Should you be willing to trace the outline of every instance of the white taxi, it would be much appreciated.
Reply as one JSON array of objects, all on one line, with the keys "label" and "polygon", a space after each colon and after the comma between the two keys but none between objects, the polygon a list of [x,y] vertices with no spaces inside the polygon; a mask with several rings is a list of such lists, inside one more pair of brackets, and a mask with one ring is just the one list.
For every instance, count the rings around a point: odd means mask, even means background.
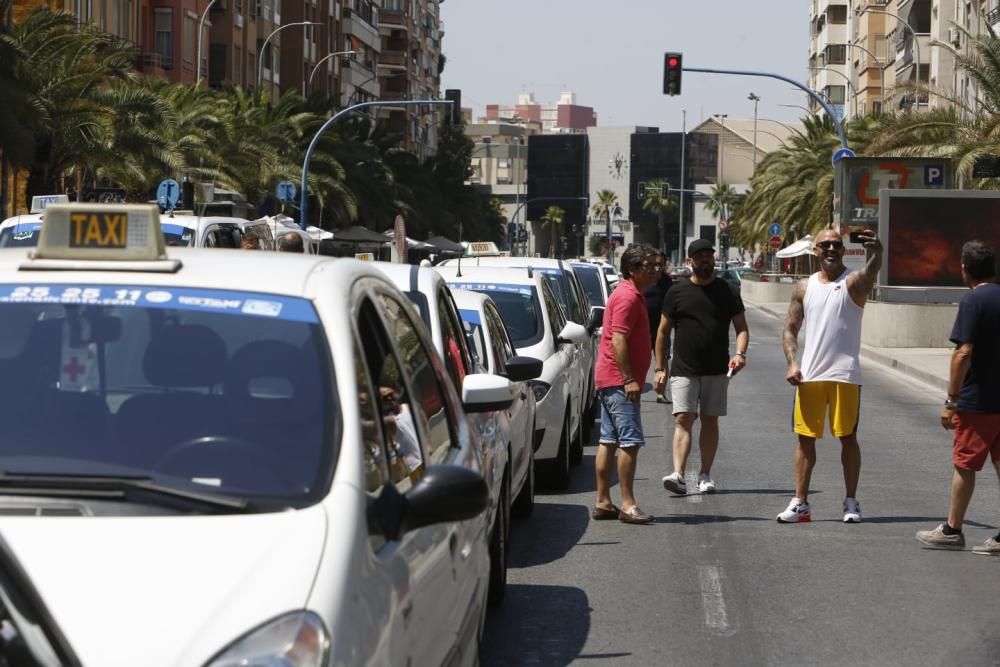
[{"label": "white taxi", "polygon": [[[37,250],[0,250],[0,558],[20,589],[32,590],[30,617],[18,605],[3,604],[4,637],[16,634],[39,664],[182,666],[378,664],[475,664],[485,614],[488,574],[485,519],[488,491],[464,412],[510,405],[509,381],[489,375],[466,376],[459,399],[423,324],[391,283],[366,263],[296,255],[165,248],[155,206],[74,205],[48,207]],[[0,596],[9,600],[9,577],[0,584]]]},{"label": "white taxi", "polygon": [[533,441],[534,455],[543,483],[558,489],[565,489],[570,483],[570,465],[574,450],[578,448],[582,456],[581,397],[582,377],[585,372],[576,349],[591,337],[583,326],[565,319],[554,291],[552,274],[527,268],[490,268],[439,266],[435,267],[451,286],[487,294],[496,305],[518,354],[542,360],[543,370],[536,380],[530,382],[536,401],[536,431]]}]

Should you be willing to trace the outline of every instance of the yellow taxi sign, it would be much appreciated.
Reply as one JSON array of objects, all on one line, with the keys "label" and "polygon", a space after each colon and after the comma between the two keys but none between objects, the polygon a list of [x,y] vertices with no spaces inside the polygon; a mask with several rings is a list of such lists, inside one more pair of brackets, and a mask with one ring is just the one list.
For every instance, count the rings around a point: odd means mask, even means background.
[{"label": "yellow taxi sign", "polygon": [[157,260],[166,258],[163,236],[160,226],[158,208],[154,205],[126,205],[73,203],[69,204],[51,204],[46,206],[38,246],[33,257],[39,259],[117,260],[128,261]]}]

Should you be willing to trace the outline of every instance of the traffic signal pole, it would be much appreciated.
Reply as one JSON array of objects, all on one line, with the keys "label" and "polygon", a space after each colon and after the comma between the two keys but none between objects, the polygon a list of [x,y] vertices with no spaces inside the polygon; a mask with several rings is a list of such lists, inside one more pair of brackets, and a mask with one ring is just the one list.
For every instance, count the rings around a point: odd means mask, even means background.
[{"label": "traffic signal pole", "polygon": [[690,67],[684,66],[682,71],[689,72],[761,77],[778,79],[794,86],[805,92],[818,102],[835,125],[842,148],[848,148],[847,137],[839,119],[827,102],[823,100],[821,96],[803,84],[788,77],[774,73],[753,71],[729,70]]}]

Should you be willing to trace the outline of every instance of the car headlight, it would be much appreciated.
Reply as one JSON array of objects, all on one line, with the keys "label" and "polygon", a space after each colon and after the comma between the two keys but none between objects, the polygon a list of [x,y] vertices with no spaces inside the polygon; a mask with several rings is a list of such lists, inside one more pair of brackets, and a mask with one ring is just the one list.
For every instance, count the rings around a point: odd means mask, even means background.
[{"label": "car headlight", "polygon": [[253,630],[236,641],[210,662],[206,667],[319,667],[327,662],[330,642],[329,635],[318,615],[308,611],[297,611],[276,618]]},{"label": "car headlight", "polygon": [[551,384],[538,380],[531,380],[529,382],[536,401],[542,400],[551,388]]}]

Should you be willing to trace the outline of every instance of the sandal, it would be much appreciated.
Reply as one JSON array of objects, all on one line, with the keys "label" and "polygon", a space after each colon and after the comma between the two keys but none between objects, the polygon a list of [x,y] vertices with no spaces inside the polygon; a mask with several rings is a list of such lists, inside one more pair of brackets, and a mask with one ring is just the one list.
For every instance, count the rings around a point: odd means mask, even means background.
[{"label": "sandal", "polygon": [[595,506],[592,511],[591,516],[593,520],[611,520],[619,518],[620,509],[612,504],[611,510]]},{"label": "sandal", "polygon": [[646,524],[654,521],[655,516],[643,513],[637,506],[633,506],[629,511],[620,510],[618,517],[621,522],[632,524]]}]

